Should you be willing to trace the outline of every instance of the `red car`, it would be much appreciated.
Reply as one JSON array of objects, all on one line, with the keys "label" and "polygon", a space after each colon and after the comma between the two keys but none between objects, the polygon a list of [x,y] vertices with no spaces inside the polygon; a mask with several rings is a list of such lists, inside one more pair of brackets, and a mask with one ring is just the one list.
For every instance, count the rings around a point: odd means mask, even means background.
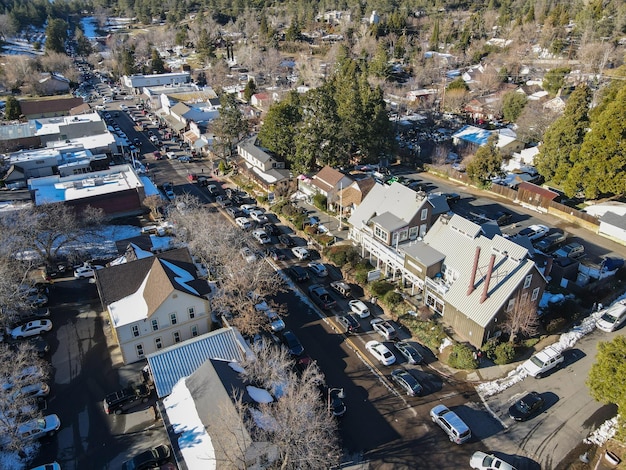
[{"label": "red car", "polygon": [[158,151],[154,151],[153,153],[155,161],[156,160],[161,160],[163,158],[161,153]]}]

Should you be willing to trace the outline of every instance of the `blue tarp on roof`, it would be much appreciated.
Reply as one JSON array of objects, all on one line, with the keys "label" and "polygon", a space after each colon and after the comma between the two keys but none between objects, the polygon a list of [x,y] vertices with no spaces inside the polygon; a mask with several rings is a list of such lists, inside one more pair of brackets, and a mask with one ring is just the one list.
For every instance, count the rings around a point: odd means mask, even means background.
[{"label": "blue tarp on roof", "polygon": [[453,137],[459,139],[476,144],[480,146],[486,144],[488,140],[492,133],[492,131],[487,130],[474,126],[466,125],[454,134]]}]

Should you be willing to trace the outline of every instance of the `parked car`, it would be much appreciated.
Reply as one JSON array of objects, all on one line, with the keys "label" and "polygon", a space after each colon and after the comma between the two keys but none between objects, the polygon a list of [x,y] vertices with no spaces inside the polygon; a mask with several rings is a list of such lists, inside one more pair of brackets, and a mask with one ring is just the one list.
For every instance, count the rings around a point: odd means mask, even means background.
[{"label": "parked car", "polygon": [[564,358],[560,351],[553,347],[549,346],[535,354],[529,359],[523,363],[523,368],[530,376],[538,378],[544,375],[550,370],[558,366],[564,362]]},{"label": "parked car", "polygon": [[37,382],[37,383],[26,385],[15,391],[11,394],[11,398],[15,399],[19,397],[32,398],[42,398],[48,396],[50,389],[49,385],[45,383],[41,382]]},{"label": "parked car", "polygon": [[614,304],[604,311],[601,317],[596,322],[596,327],[601,330],[607,332],[612,332],[619,328],[626,320],[626,304],[622,301]]},{"label": "parked car", "polygon": [[154,151],[153,154],[154,160],[162,160],[162,154],[158,151]]},{"label": "parked car", "polygon": [[440,426],[448,436],[451,442],[458,444],[461,444],[471,438],[471,430],[461,419],[458,415],[449,409],[444,405],[440,404],[431,409],[430,414],[432,421]]},{"label": "parked car", "polygon": [[258,209],[256,205],[252,204],[244,204],[240,206],[240,209],[245,213],[243,214],[249,215],[251,211],[257,210]]},{"label": "parked car", "polygon": [[279,235],[278,240],[279,238],[279,242],[286,246],[286,247],[291,248],[296,246],[296,244],[292,237],[288,235],[284,234],[283,235]]},{"label": "parked car", "polygon": [[270,223],[263,225],[263,228],[269,237],[270,236],[278,236],[280,233],[280,231],[276,225],[271,223]]},{"label": "parked car", "polygon": [[380,363],[387,366],[396,362],[396,358],[392,352],[382,343],[378,341],[373,340],[366,343],[366,350],[370,352]]},{"label": "parked car", "polygon": [[502,226],[507,224],[511,221],[512,215],[513,214],[507,211],[499,211],[494,214],[493,219],[494,220],[496,221],[497,225]]},{"label": "parked car", "polygon": [[263,224],[264,224],[268,223],[268,219],[267,217],[262,211],[258,210],[253,210],[249,212],[249,214],[250,218],[258,223]]},{"label": "parked car", "polygon": [[352,313],[350,313],[343,316],[336,316],[338,323],[343,327],[344,333],[349,334],[356,333],[360,328],[360,323],[357,316]]},{"label": "parked car", "polygon": [[105,397],[103,404],[105,413],[118,415],[140,403],[147,403],[151,394],[151,390],[144,383],[136,386],[127,387],[116,392],[110,394]]},{"label": "parked car", "polygon": [[409,364],[419,364],[423,362],[423,358],[421,354],[411,345],[405,341],[399,341],[394,344],[397,350],[406,358]]},{"label": "parked car", "polygon": [[532,241],[537,240],[547,235],[549,231],[548,227],[544,225],[536,224],[523,229],[516,235],[522,237],[528,237]]},{"label": "parked car", "polygon": [[59,430],[61,425],[59,417],[55,414],[51,414],[40,418],[31,420],[19,426],[17,431],[22,441],[30,441],[53,435]]},{"label": "parked car", "polygon": [[389,322],[384,320],[380,318],[376,318],[372,320],[371,319],[370,323],[375,332],[379,334],[388,341],[393,339],[397,337],[397,333],[395,329]]},{"label": "parked car", "polygon": [[351,297],[351,289],[349,285],[345,282],[343,281],[334,281],[330,283],[330,287],[344,297],[349,298]]},{"label": "parked car", "polygon": [[470,468],[477,470],[517,470],[513,466],[491,454],[487,454],[480,451],[475,451],[470,460]]},{"label": "parked car", "polygon": [[310,262],[309,264],[308,262],[308,267],[313,271],[315,275],[320,277],[324,277],[328,276],[328,272],[326,268],[323,263],[317,262]]},{"label": "parked car", "polygon": [[270,329],[274,332],[279,332],[285,329],[285,324],[278,314],[278,313],[270,309],[264,311],[267,317],[268,321],[270,325]]},{"label": "parked car", "polygon": [[561,231],[556,232],[552,233],[540,240],[534,245],[536,249],[540,251],[545,253],[549,253],[554,250],[558,248],[561,244],[565,242],[567,238],[566,234]]},{"label": "parked car", "polygon": [[79,267],[74,270],[74,277],[79,278],[90,278],[95,276],[95,271],[103,268],[103,266],[96,265],[92,265],[85,263],[84,265]]},{"label": "parked car", "polygon": [[17,317],[20,323],[24,323],[35,320],[46,319],[50,318],[50,311],[48,307],[40,307],[18,312]]},{"label": "parked car", "polygon": [[50,346],[48,342],[43,337],[39,336],[29,340],[29,342],[38,356],[38,357],[43,358],[48,354],[50,350]]},{"label": "parked car", "polygon": [[292,252],[296,258],[300,260],[304,260],[309,258],[310,254],[307,248],[297,246],[297,247],[292,248]]},{"label": "parked car", "polygon": [[544,406],[544,400],[539,393],[532,391],[514,403],[509,409],[509,416],[516,421],[525,421],[541,411]]},{"label": "parked car", "polygon": [[263,229],[255,229],[252,233],[252,235],[256,240],[258,242],[261,244],[267,244],[271,243],[271,239],[270,238],[265,232]]},{"label": "parked car", "polygon": [[11,337],[14,339],[21,339],[42,334],[48,332],[52,329],[52,322],[49,320],[35,320],[19,326],[11,330]]},{"label": "parked car", "polygon": [[61,470],[61,465],[56,462],[53,462],[46,464],[36,467],[30,470]]},{"label": "parked car", "polygon": [[170,456],[170,448],[166,445],[159,445],[143,452],[122,464],[122,470],[145,470],[158,468],[165,463],[166,463]]},{"label": "parked car", "polygon": [[576,259],[582,257],[585,253],[585,249],[583,245],[577,242],[573,242],[566,245],[560,248],[553,253],[553,257],[572,258]]},{"label": "parked car", "polygon": [[391,376],[392,381],[405,391],[409,396],[416,396],[421,395],[423,391],[423,387],[415,377],[409,372],[403,369],[396,369],[392,371]]},{"label": "parked car", "polygon": [[319,305],[322,309],[328,310],[334,308],[336,304],[335,300],[331,297],[329,293],[324,286],[318,284],[314,284],[309,287],[309,293],[313,301]]},{"label": "parked car", "polygon": [[287,348],[290,354],[294,356],[299,356],[303,354],[304,348],[296,336],[292,331],[288,330],[287,331],[283,331],[282,335],[282,339],[283,343]]},{"label": "parked car", "polygon": [[186,155],[182,155],[177,158],[178,161],[184,163],[189,163],[193,160],[192,159],[190,156]]},{"label": "parked car", "polygon": [[275,247],[269,247],[266,252],[269,257],[276,261],[280,260],[284,260],[286,257],[284,253],[279,249]]},{"label": "parked car", "polygon": [[257,259],[256,255],[247,247],[243,247],[242,249],[241,247],[240,253],[242,257],[246,262],[250,263],[256,261]]},{"label": "parked car", "polygon": [[443,194],[446,198],[446,202],[447,200],[448,204],[453,204],[459,201],[460,201],[461,198],[459,194],[455,193],[445,193]]},{"label": "parked car", "polygon": [[356,299],[348,302],[350,309],[355,313],[361,318],[365,318],[369,316],[370,312],[368,308],[364,302],[360,300]]},{"label": "parked car", "polygon": [[306,270],[300,266],[295,265],[288,269],[290,274],[293,277],[296,282],[303,282],[308,280],[309,276]]},{"label": "parked car", "polygon": [[326,398],[328,402],[329,410],[333,416],[337,417],[341,417],[346,414],[347,408],[343,400],[345,398],[343,389],[339,388],[327,388],[326,393]]}]

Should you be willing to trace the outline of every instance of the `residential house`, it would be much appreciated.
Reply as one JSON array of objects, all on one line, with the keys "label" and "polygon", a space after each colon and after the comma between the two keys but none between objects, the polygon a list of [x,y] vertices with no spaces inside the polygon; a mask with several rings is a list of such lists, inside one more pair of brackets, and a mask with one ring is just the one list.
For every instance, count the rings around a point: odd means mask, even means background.
[{"label": "residential house", "polygon": [[252,96],[250,102],[251,105],[261,110],[266,111],[268,110],[271,104],[272,100],[271,96],[267,93],[257,93]]},{"label": "residential house", "polygon": [[404,266],[403,254],[398,253],[398,245],[423,237],[438,216],[449,211],[449,207],[444,196],[436,194],[428,195],[424,192],[417,192],[394,181],[391,185],[375,184],[361,203],[354,210],[348,221],[350,225],[349,239],[361,247],[361,255],[368,258],[378,269],[383,270],[385,274],[395,277],[398,272],[403,276]]},{"label": "residential house", "polygon": [[298,182],[299,189],[304,193],[310,196],[320,194],[326,197],[329,204],[335,204],[337,201],[337,195],[339,191],[350,186],[354,180],[349,176],[329,166],[326,166],[311,178],[300,178]]},{"label": "residential house", "polygon": [[626,214],[621,214],[611,211],[606,211],[600,218],[599,234],[604,236],[623,245],[626,245]]},{"label": "residential house", "polygon": [[257,135],[243,140],[237,146],[237,152],[239,157],[238,165],[243,174],[254,181],[261,186],[270,190],[274,190],[281,186],[287,186],[291,178],[290,171],[285,168],[285,162],[266,149],[262,147],[258,144]]},{"label": "residential house", "polygon": [[84,103],[83,98],[57,98],[59,99],[41,100],[20,100],[20,106],[22,113],[26,119],[32,119],[48,117],[65,116],[69,115],[71,109],[81,105]]},{"label": "residential house", "polygon": [[70,88],[70,80],[60,74],[55,73],[41,73],[41,77],[38,81],[36,88],[42,94],[46,96],[51,95],[67,93]]},{"label": "residential house", "polygon": [[168,433],[179,466],[188,470],[239,469],[261,469],[278,458],[278,452],[276,446],[270,442],[256,440],[254,435],[250,433],[249,426],[254,426],[254,420],[243,421],[237,406],[237,400],[253,409],[260,395],[267,399],[272,399],[269,392],[252,387],[244,381],[239,373],[241,366],[226,360],[209,359],[189,376],[180,380],[173,388],[171,394],[163,400],[163,411],[166,415]]},{"label": "residential house", "polygon": [[198,278],[197,269],[189,252],[185,247],[98,270],[96,278],[96,283],[103,308],[107,311],[116,341],[119,345],[124,363],[128,364],[144,359],[147,355],[180,342],[208,333],[210,325],[210,304],[209,299],[210,287],[206,280]]},{"label": "residential house", "polygon": [[511,135],[509,130],[503,129],[492,131],[469,125],[463,127],[452,136],[453,143],[456,147],[459,154],[469,154],[474,153],[480,147],[487,144],[489,137],[495,134],[499,137],[496,146],[503,155],[507,156],[524,149],[524,144]]},{"label": "residential house", "polygon": [[491,238],[484,235],[481,226],[455,214],[440,217],[425,235],[423,241],[401,246],[405,256],[405,267],[414,276],[421,279],[422,296],[427,307],[441,316],[444,322],[454,329],[456,334],[478,349],[489,339],[500,335],[508,314],[516,309],[535,309],[546,285],[546,280],[524,247],[497,234]]},{"label": "residential house", "polygon": [[347,187],[340,190],[337,194],[335,204],[339,206],[341,212],[345,217],[349,217],[357,206],[360,205],[363,200],[374,186],[377,184],[373,177],[369,176],[364,178],[356,180]]}]

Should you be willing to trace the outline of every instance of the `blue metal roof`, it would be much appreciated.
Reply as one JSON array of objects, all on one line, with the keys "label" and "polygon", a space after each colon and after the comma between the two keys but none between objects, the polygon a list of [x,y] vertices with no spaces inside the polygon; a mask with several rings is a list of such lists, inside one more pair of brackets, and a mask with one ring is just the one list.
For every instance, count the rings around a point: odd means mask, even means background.
[{"label": "blue metal roof", "polygon": [[208,359],[220,359],[240,362],[244,357],[243,345],[238,338],[243,338],[232,328],[222,328],[190,340],[174,345],[147,356],[147,360],[151,371],[158,397],[162,398],[170,394],[174,385],[182,378],[190,375]]}]

